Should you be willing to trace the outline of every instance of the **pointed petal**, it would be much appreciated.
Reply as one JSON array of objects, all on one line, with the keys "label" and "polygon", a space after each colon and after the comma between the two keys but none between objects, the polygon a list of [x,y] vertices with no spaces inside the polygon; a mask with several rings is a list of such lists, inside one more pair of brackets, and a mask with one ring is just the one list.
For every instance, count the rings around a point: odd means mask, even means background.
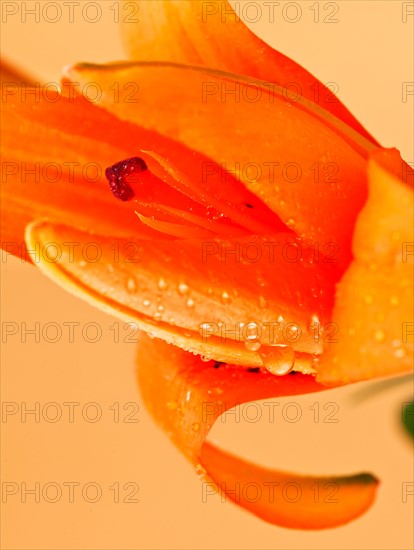
[{"label": "pointed petal", "polygon": [[[375,497],[378,481],[368,473],[344,477],[321,477],[303,476],[287,472],[267,469],[245,461],[205,442],[207,435],[217,418],[230,408],[253,400],[321,391],[324,387],[316,383],[312,376],[299,374],[276,377],[266,372],[210,362],[204,362],[200,359],[157,340],[144,339],[140,343],[137,360],[139,384],[146,406],[160,426],[169,436],[173,442],[195,467],[197,472],[210,487],[266,521],[281,526],[298,529],[324,529],[344,524],[358,517],[369,508]],[[337,492],[334,504],[324,497],[316,502],[314,490],[316,485],[321,491],[334,488]],[[280,497],[282,489],[293,485],[300,497],[294,504]],[[252,486],[260,498],[249,498],[247,489]],[[240,494],[234,493],[234,487],[242,487]]]},{"label": "pointed petal", "polygon": [[[288,102],[277,89],[259,81],[252,83],[238,76],[187,67],[161,64],[117,64],[106,66],[80,65],[69,71],[70,77],[84,86],[87,82],[98,82],[103,92],[100,104],[123,120],[128,120],[175,139],[202,153],[229,171],[238,171],[237,176],[245,186],[263,200],[287,225],[308,241],[317,241],[323,246],[332,241],[336,243],[345,257],[351,258],[351,237],[355,220],[366,199],[367,192],[365,159],[374,146],[340,121],[302,98],[295,103]],[[140,88],[136,103],[131,103],[129,96],[132,82]],[[118,82],[120,93],[114,102],[113,82]],[[251,94],[252,101],[242,96],[246,91]],[[208,181],[209,171],[203,171],[203,179]],[[239,92],[222,95],[225,91],[235,89]]]},{"label": "pointed petal", "polygon": [[[193,0],[147,0],[139,4],[139,13],[124,15],[122,27],[126,45],[132,59],[139,61],[162,61],[204,66],[209,68],[227,71],[278,84],[290,93],[300,93],[304,98],[317,103],[376,144],[373,139],[333,93],[302,67],[287,57],[269,46],[249,30],[236,14],[240,11],[240,3],[236,2],[236,13],[227,1],[198,2]],[[265,16],[273,11],[270,3],[258,7]],[[130,11],[127,0],[123,10]]]},{"label": "pointed petal", "polygon": [[338,286],[333,315],[333,320],[339,328],[337,343],[327,344],[318,369],[318,379],[322,384],[335,385],[358,381],[380,376],[393,375],[411,371],[413,367],[414,332],[413,313],[414,208],[413,195],[413,170],[402,161],[396,149],[382,151],[372,156],[369,166],[370,188],[369,198],[358,219],[355,231],[353,246],[355,258]]},{"label": "pointed petal", "polygon": [[[307,372],[312,371],[313,358],[308,354],[320,354],[323,348],[323,339],[316,335],[312,320],[316,314],[322,326],[330,319],[335,282],[339,274],[327,264],[314,261],[313,253],[294,241],[289,233],[276,235],[269,239],[250,238],[226,240],[182,240],[173,242],[164,240],[115,239],[84,232],[65,226],[45,222],[29,225],[26,238],[29,246],[43,250],[50,243],[56,243],[61,254],[55,262],[40,255],[38,266],[50,277],[71,292],[128,321],[136,320],[142,329],[186,349],[220,360],[224,358],[234,363],[263,365],[262,357],[276,345],[289,345],[298,355],[294,367]],[[98,258],[89,260],[86,253],[91,242]],[[290,262],[292,250],[298,251],[302,258]],[[72,252],[64,244],[68,243],[78,243]],[[253,341],[262,343],[258,347],[247,345]]]}]

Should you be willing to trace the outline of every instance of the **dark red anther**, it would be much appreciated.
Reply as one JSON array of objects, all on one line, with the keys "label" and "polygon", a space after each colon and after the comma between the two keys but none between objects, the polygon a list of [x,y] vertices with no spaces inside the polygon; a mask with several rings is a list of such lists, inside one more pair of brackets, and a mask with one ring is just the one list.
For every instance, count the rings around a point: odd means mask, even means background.
[{"label": "dark red anther", "polygon": [[122,201],[126,201],[131,200],[134,196],[134,191],[128,183],[126,178],[131,174],[145,171],[147,168],[145,161],[141,158],[137,157],[133,157],[119,162],[105,169],[105,177],[108,179],[111,191],[116,198]]}]

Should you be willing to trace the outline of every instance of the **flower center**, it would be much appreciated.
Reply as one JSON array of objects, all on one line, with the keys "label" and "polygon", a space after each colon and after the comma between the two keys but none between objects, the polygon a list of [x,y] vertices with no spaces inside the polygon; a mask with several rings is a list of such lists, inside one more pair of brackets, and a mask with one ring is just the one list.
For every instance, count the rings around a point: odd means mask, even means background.
[{"label": "flower center", "polygon": [[186,174],[169,159],[152,152],[142,151],[142,156],[129,158],[116,163],[104,170],[112,193],[119,200],[130,203],[141,222],[155,230],[175,238],[204,238],[216,236],[235,237],[254,235],[270,235],[280,232],[292,232],[269,207],[232,175],[217,166],[215,170],[210,170],[208,176],[199,181],[203,166],[194,161],[194,166],[185,165]]}]

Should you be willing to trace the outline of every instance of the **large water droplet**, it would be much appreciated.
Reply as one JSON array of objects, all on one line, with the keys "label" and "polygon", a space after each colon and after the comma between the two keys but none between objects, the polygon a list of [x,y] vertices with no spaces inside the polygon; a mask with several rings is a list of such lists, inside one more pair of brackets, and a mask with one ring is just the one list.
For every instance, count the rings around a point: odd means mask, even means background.
[{"label": "large water droplet", "polygon": [[261,358],[264,366],[271,374],[278,376],[283,376],[289,373],[293,368],[295,360],[295,353],[292,347],[283,345],[280,345],[272,347],[268,347],[259,354]]}]

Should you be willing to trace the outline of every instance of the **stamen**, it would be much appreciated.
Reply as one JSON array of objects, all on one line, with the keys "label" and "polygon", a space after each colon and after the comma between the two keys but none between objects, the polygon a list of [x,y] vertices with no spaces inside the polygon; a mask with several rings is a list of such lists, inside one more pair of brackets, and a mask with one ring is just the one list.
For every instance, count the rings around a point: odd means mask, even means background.
[{"label": "stamen", "polygon": [[144,160],[139,157],[133,157],[119,162],[105,169],[105,177],[108,179],[111,191],[116,198],[122,201],[126,201],[131,200],[134,196],[134,192],[126,180],[128,176],[134,173],[139,173],[144,171],[148,168]]}]

